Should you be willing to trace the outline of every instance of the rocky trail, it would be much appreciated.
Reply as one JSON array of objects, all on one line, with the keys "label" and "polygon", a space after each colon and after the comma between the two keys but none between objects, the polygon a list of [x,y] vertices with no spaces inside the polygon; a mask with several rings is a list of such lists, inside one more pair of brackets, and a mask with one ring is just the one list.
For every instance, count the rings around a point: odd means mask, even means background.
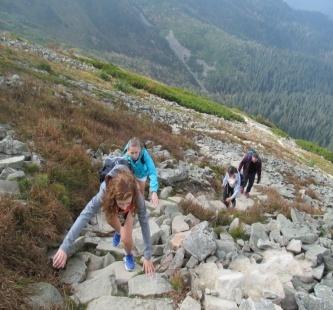
[{"label": "rocky trail", "polygon": [[[143,242],[139,225],[135,224],[133,238],[136,249],[137,266],[134,272],[124,270],[122,245],[116,248],[112,246],[113,229],[106,222],[102,213],[98,214],[83,231],[81,237],[76,241],[75,248],[65,270],[61,271],[61,282],[72,286],[71,300],[78,306],[93,310],[98,309],[210,309],[268,310],[273,309],[333,309],[333,179],[331,175],[315,167],[304,164],[303,153],[292,140],[275,136],[268,127],[247,118],[245,123],[230,122],[211,115],[202,114],[149,94],[140,97],[127,94],[83,81],[69,82],[73,85],[65,90],[70,97],[72,87],[96,99],[96,89],[102,96],[101,101],[111,108],[119,101],[134,113],[147,115],[153,119],[169,125],[175,134],[182,134],[183,130],[191,131],[196,148],[185,151],[183,160],[177,160],[161,145],[155,145],[153,141],[148,142],[150,152],[158,161],[159,180],[161,185],[160,204],[155,209],[146,201],[149,213],[154,262],[157,272],[152,278],[142,274],[140,261],[143,251]],[[212,182],[216,176],[215,166],[226,167],[231,164],[237,167],[248,147],[253,147],[260,153],[263,163],[262,181],[259,185],[255,185],[250,199],[242,195],[237,199],[236,211],[243,212],[270,202],[269,193],[272,189],[288,202],[296,201],[318,212],[314,216],[292,208],[290,219],[277,211],[266,213],[264,221],[247,224],[235,213],[229,215],[219,193],[212,188]],[[19,190],[17,179],[24,176],[23,164],[29,162],[41,165],[42,161],[38,154],[31,154],[26,144],[15,139],[15,131],[7,125],[0,125],[0,194],[17,194]],[[94,71],[91,67],[51,51],[3,37],[1,43],[15,48],[27,50],[55,62],[63,62],[81,70]],[[56,289],[46,282],[31,285],[36,293],[31,299],[33,307],[55,305],[64,308],[64,299]],[[211,212],[215,217],[207,221],[183,210],[185,204],[195,205],[200,210]],[[19,75],[0,77],[0,87],[10,87],[14,84],[23,83]],[[102,161],[108,154],[94,152],[92,160]],[[216,216],[225,212],[228,222],[217,224]]]}]

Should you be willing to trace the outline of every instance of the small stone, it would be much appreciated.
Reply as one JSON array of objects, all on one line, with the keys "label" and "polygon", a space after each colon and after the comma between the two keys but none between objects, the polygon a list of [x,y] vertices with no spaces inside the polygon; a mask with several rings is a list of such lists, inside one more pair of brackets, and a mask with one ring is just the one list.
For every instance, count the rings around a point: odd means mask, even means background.
[{"label": "small stone", "polygon": [[287,250],[295,254],[299,254],[301,252],[302,246],[302,242],[303,241],[299,240],[292,239],[289,243],[287,247]]}]

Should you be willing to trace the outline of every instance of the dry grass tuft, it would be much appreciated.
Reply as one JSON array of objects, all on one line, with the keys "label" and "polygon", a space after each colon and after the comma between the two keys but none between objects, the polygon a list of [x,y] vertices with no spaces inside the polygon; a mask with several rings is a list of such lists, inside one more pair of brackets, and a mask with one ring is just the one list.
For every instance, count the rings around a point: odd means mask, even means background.
[{"label": "dry grass tuft", "polygon": [[310,206],[302,202],[297,201],[296,199],[293,201],[289,201],[285,199],[280,195],[278,191],[272,188],[270,188],[265,190],[266,195],[267,194],[268,198],[265,202],[261,203],[258,207],[265,212],[273,214],[276,213],[280,213],[286,216],[286,217],[290,218],[290,212],[292,208],[294,208],[300,211],[313,215],[321,214],[321,211]]},{"label": "dry grass tuft", "polygon": [[321,200],[319,194],[314,190],[310,188],[308,188],[307,190],[306,188],[305,194],[312,198],[312,199],[317,200]]},{"label": "dry grass tuft", "polygon": [[183,213],[187,215],[188,214],[190,213],[202,221],[208,221],[212,220],[215,216],[215,213],[210,210],[204,208],[200,205],[192,201],[187,199],[183,199],[179,204],[179,205],[183,211]]}]

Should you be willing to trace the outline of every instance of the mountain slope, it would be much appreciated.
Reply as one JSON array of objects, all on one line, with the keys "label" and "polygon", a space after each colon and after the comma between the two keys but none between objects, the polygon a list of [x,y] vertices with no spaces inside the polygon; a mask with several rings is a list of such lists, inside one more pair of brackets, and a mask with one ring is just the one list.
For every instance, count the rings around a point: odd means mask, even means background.
[{"label": "mountain slope", "polygon": [[331,0],[315,0],[317,1],[309,0],[284,0],[285,2],[293,8],[303,10],[320,12],[333,18],[333,4]]},{"label": "mountain slope", "polygon": [[197,0],[171,1],[159,0],[93,1],[89,0],[59,1],[51,0],[46,2],[41,0],[19,1],[0,0],[0,27],[27,34],[33,37],[48,38],[84,48],[114,62],[151,76],[172,85],[184,86],[204,92],[219,101],[242,108],[247,112],[263,116],[276,123],[291,135],[300,138],[310,139],[333,150],[333,40],[333,22],[321,14],[293,10],[281,0],[209,0],[204,2]]},{"label": "mountain slope", "polygon": [[139,63],[142,70],[152,75],[175,85],[178,83],[189,86],[197,86],[195,82],[191,76],[174,55],[167,44],[131,4],[129,1],[110,1],[104,0],[96,2],[91,0],[80,1],[76,0],[72,1],[64,0],[59,1],[53,0],[48,1],[34,0],[27,2],[22,0],[16,1],[0,0],[0,27],[4,29],[13,30],[43,41],[52,40],[66,43],[71,46],[100,51],[105,57],[116,58],[120,62],[130,59],[130,63],[135,67]]},{"label": "mountain slope", "polygon": [[[173,35],[183,47],[188,50],[187,64],[200,77],[209,93],[215,94],[215,98],[242,108],[251,113],[264,116],[273,121],[289,133],[296,137],[311,139],[329,147],[333,149],[333,96],[333,63],[331,59],[312,55],[313,51],[309,54],[293,51],[293,46],[289,46],[289,50],[271,47],[250,41],[241,39],[207,21],[211,19],[205,15],[205,11],[197,10],[201,15],[201,20],[193,17],[194,13],[184,8],[185,2],[178,6],[176,1],[169,5],[169,1],[159,1],[162,5],[157,8],[157,2],[145,1],[142,7],[147,17],[161,28],[164,35],[171,31]],[[203,62],[212,69],[206,72],[199,61]],[[209,0],[207,7],[214,2]],[[191,1],[197,5],[199,2]],[[219,14],[217,7],[215,13]]]},{"label": "mountain slope", "polygon": [[[149,284],[149,299],[128,297],[123,281],[112,292],[122,291],[122,297],[110,295],[110,290],[101,290],[109,280],[110,269],[123,270],[123,264],[118,255],[111,256],[105,245],[110,244],[110,230],[102,216],[91,222],[82,232],[87,238],[77,239],[86,242],[85,252],[73,257],[64,273],[56,271],[50,265],[50,254],[60,243],[68,226],[99,188],[98,167],[109,152],[118,151],[133,134],[144,141],[149,140],[148,146],[158,168],[161,188],[171,185],[176,197],[166,195],[158,208],[152,208],[148,202],[151,226],[157,232],[167,228],[166,241],[178,236],[177,223],[170,220],[176,211],[191,219],[191,223],[184,229],[190,233],[191,226],[203,221],[198,227],[210,225],[211,229],[202,235],[210,236],[212,248],[207,255],[220,255],[216,248],[216,237],[227,230],[234,239],[234,254],[240,254],[242,269],[244,265],[244,253],[250,257],[264,253],[251,251],[246,243],[235,242],[241,238],[248,240],[261,227],[262,236],[272,229],[271,240],[274,250],[286,255],[286,240],[294,239],[302,221],[302,230],[297,237],[308,241],[310,236],[314,241],[321,237],[323,250],[331,255],[332,223],[331,205],[333,198],[333,151],[330,162],[315,154],[300,149],[293,139],[279,136],[269,127],[253,120],[247,115],[223,107],[231,115],[240,117],[243,121],[217,116],[215,112],[223,110],[222,106],[191,94],[187,91],[173,88],[107,63],[87,58],[80,58],[74,53],[42,47],[0,32],[0,215],[0,235],[1,305],[6,309],[32,309],[32,305],[23,307],[28,302],[27,295],[32,294],[30,283],[39,281],[39,288],[54,284],[52,296],[57,295],[63,304],[59,291],[65,295],[64,309],[83,308],[100,309],[101,302],[110,310],[116,302],[123,306],[135,301],[141,306],[151,299],[160,303],[160,289],[155,293]],[[263,160],[263,171],[260,185],[255,184],[250,198],[238,197],[236,208],[226,208],[221,201],[221,180],[229,164],[238,165],[249,146],[256,148]],[[87,265],[88,272],[75,299],[75,307],[69,295],[70,270]],[[156,271],[160,272],[168,255],[168,242],[161,243],[159,238],[152,238],[154,243],[165,251],[154,251]],[[179,284],[178,295],[172,294],[175,310],[191,289]],[[179,105],[174,99],[183,99],[191,95],[191,102],[202,102],[203,113],[188,107],[180,100]],[[272,298],[283,298],[282,284],[286,277],[285,267],[277,292],[270,290]],[[254,282],[266,284],[258,287],[254,293],[267,297],[267,282],[260,279]],[[251,280],[261,274],[259,261],[251,265]],[[225,270],[231,261],[223,253],[219,259]],[[244,229],[236,229],[229,226],[236,216]],[[162,278],[172,284],[181,279],[177,272],[175,277]],[[288,228],[287,239],[281,237],[279,226]],[[327,268],[331,257],[325,254],[323,263]],[[15,196],[1,196],[12,190],[15,183]],[[298,256],[297,262],[307,261],[307,256]],[[249,301],[250,291],[244,293],[244,302]],[[290,267],[292,254],[288,253],[286,263]],[[175,270],[171,262],[167,274],[172,274]],[[202,256],[202,242],[192,249],[199,249]],[[313,274],[309,264],[307,277],[311,278]],[[217,267],[210,274],[215,278],[218,271]],[[215,279],[208,281],[206,275],[203,283],[214,283]],[[62,279],[66,281],[66,292],[63,291]],[[185,259],[181,265],[191,268]],[[77,283],[77,273],[74,272],[73,282]],[[324,275],[322,284],[326,284],[328,276]],[[43,305],[49,304],[44,294]],[[207,266],[210,271],[214,263],[210,262]],[[310,213],[303,216],[299,209]],[[172,304],[163,299],[169,309]],[[279,275],[269,276],[277,281]],[[285,216],[291,216],[294,222],[289,221]],[[191,198],[184,205],[184,197]],[[271,267],[279,273],[281,268]],[[278,256],[273,261],[282,262]],[[102,251],[108,252],[103,259]],[[308,223],[315,226],[307,229]],[[283,236],[287,233],[281,229]]]}]

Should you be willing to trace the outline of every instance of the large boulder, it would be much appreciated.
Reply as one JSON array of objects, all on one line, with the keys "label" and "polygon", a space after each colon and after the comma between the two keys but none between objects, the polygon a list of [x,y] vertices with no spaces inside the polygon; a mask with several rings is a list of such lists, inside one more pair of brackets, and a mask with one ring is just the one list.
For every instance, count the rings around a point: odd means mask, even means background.
[{"label": "large boulder", "polygon": [[288,240],[297,239],[295,240],[300,240],[305,244],[311,244],[315,242],[318,238],[317,232],[310,226],[307,224],[303,222],[299,223],[293,223],[280,213],[277,218],[278,223],[279,221],[281,231],[284,237],[285,236]]},{"label": "large boulder", "polygon": [[71,258],[67,261],[66,269],[62,270],[60,274],[60,279],[62,283],[67,284],[74,284],[79,283],[85,280],[86,279],[87,267],[87,263],[89,259],[90,258],[80,255],[76,255]]},{"label": "large boulder", "polygon": [[12,139],[11,137],[7,136],[7,137],[0,141],[0,153],[2,153],[8,155],[21,155],[26,154],[29,152],[28,148],[26,144],[21,142],[17,140]]},{"label": "large boulder", "polygon": [[208,229],[208,222],[202,222],[192,228],[190,234],[184,239],[183,246],[186,252],[193,256],[200,261],[202,261],[210,255],[214,254],[216,250],[216,244],[215,240],[214,233]]},{"label": "large boulder", "polygon": [[215,284],[215,288],[220,298],[229,300],[234,301],[239,303],[241,301],[243,294],[243,290],[245,278],[243,274],[240,272],[229,270],[221,270]]},{"label": "large boulder", "polygon": [[158,170],[158,176],[161,183],[166,185],[171,186],[178,182],[186,180],[188,176],[188,170],[185,166],[181,166],[175,169],[167,168],[162,169],[160,167]]},{"label": "large boulder", "polygon": [[50,309],[57,308],[62,309],[64,305],[64,302],[62,297],[58,290],[49,283],[41,282],[39,283],[35,283],[28,286],[28,290],[31,292],[27,299],[27,302],[33,310],[46,309]]}]

